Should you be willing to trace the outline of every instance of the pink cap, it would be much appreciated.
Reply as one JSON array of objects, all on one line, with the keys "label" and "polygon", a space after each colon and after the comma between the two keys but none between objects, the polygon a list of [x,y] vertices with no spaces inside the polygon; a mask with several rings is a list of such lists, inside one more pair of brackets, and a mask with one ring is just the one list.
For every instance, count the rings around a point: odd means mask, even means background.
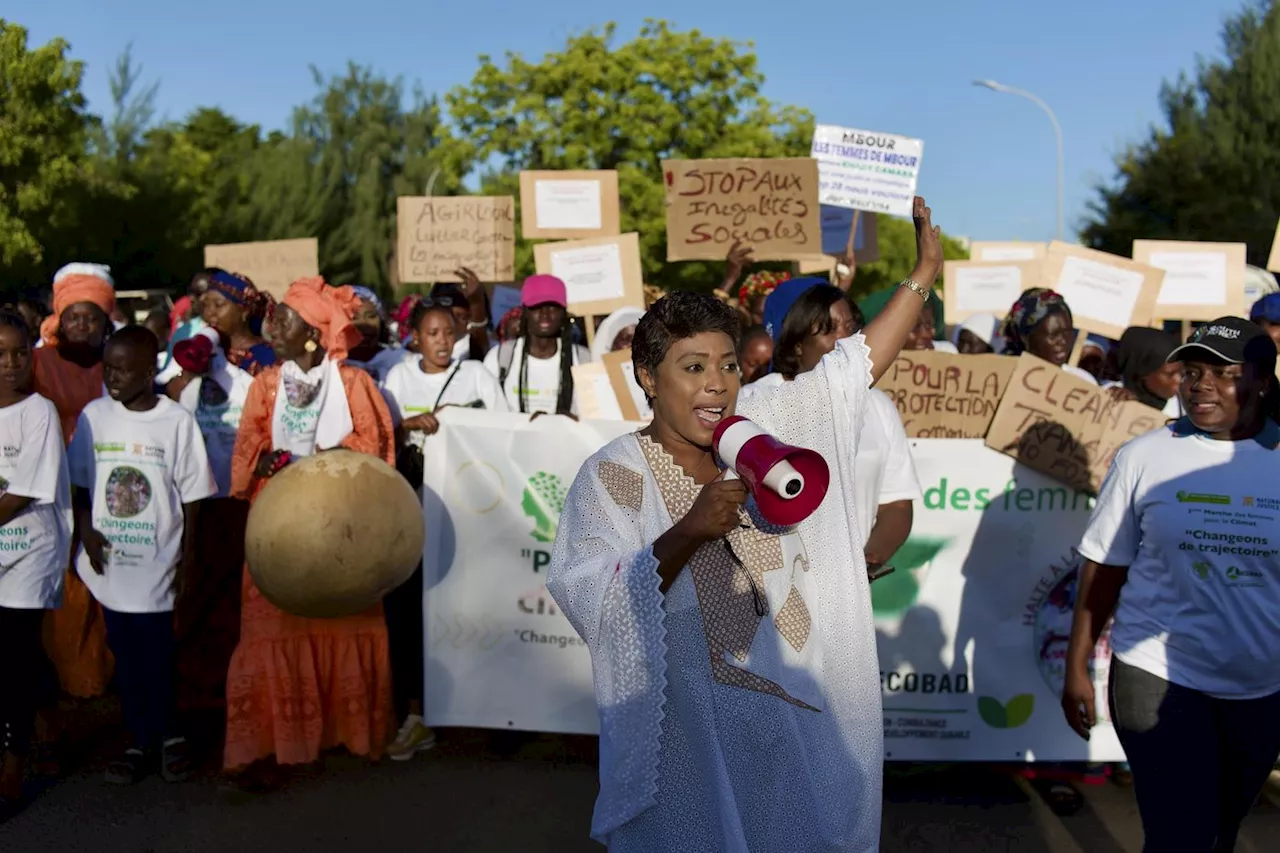
[{"label": "pink cap", "polygon": [[552,303],[567,308],[567,293],[565,283],[554,275],[538,274],[526,278],[523,284],[521,292],[521,305],[531,308],[540,304]]}]

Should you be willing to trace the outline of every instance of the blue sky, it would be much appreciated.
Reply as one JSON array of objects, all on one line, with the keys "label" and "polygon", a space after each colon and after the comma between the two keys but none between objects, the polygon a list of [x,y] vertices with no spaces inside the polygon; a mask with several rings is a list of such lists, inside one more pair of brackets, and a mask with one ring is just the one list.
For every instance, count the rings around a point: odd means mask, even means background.
[{"label": "blue sky", "polygon": [[308,65],[339,73],[350,59],[439,93],[472,79],[478,54],[515,51],[533,59],[562,46],[569,35],[614,20],[628,39],[646,16],[667,19],[679,28],[755,43],[770,100],[809,107],[821,122],[918,137],[925,141],[920,187],[945,231],[978,239],[1050,239],[1055,231],[1054,141],[1048,119],[1029,101],[970,86],[974,78],[989,78],[1036,93],[1054,107],[1065,133],[1067,239],[1082,220],[1094,183],[1113,174],[1112,156],[1159,117],[1157,94],[1162,80],[1194,67],[1197,55],[1219,55],[1221,24],[1244,0],[1084,0],[1050,3],[1027,0],[917,0],[905,3],[828,0],[781,4],[750,0],[650,0],[642,4],[555,0],[532,4],[478,0],[464,2],[228,0],[212,4],[162,0],[8,0],[1,15],[28,28],[33,46],[60,35],[71,43],[73,56],[88,63],[85,90],[95,112],[108,109],[107,69],[129,42],[147,80],[159,80],[160,116],[178,119],[198,105],[217,105],[244,121],[282,128],[293,107],[315,94]]}]

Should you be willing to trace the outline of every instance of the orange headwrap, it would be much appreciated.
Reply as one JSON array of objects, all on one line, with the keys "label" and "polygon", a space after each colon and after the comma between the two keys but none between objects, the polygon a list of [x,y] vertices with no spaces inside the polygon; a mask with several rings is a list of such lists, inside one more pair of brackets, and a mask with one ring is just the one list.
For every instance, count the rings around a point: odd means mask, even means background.
[{"label": "orange headwrap", "polygon": [[65,310],[75,304],[88,302],[96,305],[109,316],[115,309],[115,290],[109,282],[95,275],[76,273],[57,278],[53,285],[53,314],[44,320],[41,326],[41,338],[46,346],[56,345],[62,314]]},{"label": "orange headwrap", "polygon": [[321,276],[296,280],[286,291],[283,302],[298,313],[306,323],[318,329],[321,334],[321,343],[331,358],[340,361],[345,359],[350,349],[360,343],[363,335],[351,322],[360,302],[350,286],[335,287],[327,285]]}]

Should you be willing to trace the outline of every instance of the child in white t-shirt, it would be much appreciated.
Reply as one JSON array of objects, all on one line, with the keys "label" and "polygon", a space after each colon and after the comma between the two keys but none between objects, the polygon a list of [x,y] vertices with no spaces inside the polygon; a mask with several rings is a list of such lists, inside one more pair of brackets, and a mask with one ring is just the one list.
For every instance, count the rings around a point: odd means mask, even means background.
[{"label": "child in white t-shirt", "polygon": [[52,402],[30,391],[32,374],[32,346],[29,328],[19,315],[4,313],[0,315],[0,824],[17,811],[21,803],[24,765],[35,715],[42,661],[41,628],[45,610],[59,607],[71,524],[69,486],[57,412]]},{"label": "child in white t-shirt", "polygon": [[[421,355],[393,366],[382,384],[397,431],[398,467],[416,488],[421,486],[421,454],[429,436],[440,428],[435,414],[444,406],[476,407],[505,412],[508,404],[495,377],[479,361],[455,359],[454,349],[455,326],[451,311],[452,300],[435,301],[429,297],[415,306],[409,321],[413,337],[413,349]],[[436,737],[422,721],[423,687],[423,662],[422,569],[421,564],[411,578],[384,598],[384,612],[387,623],[397,714],[405,721],[387,751],[392,760],[405,760],[433,745]]]},{"label": "child in white t-shirt", "polygon": [[177,734],[172,710],[174,650],[173,608],[188,566],[194,561],[196,503],[218,492],[196,421],[182,406],[154,392],[156,339],[143,327],[125,327],[110,339],[104,353],[104,384],[110,396],[91,401],[82,412],[68,453],[77,531],[82,545],[75,562],[78,574],[103,608],[109,644],[116,659],[116,679],[131,745],[107,770],[107,782],[132,785],[148,772],[158,750],[160,773],[168,781],[182,781],[190,772],[185,739]]}]

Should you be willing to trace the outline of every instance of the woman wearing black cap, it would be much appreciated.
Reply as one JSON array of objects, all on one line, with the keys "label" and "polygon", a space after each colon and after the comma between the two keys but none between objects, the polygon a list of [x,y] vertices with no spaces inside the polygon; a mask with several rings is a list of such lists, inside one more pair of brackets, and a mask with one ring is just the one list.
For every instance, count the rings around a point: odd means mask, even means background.
[{"label": "woman wearing black cap", "polygon": [[1280,752],[1280,491],[1280,428],[1271,417],[1277,401],[1275,345],[1260,327],[1233,316],[1207,324],[1167,357],[1184,365],[1179,395],[1188,416],[1127,443],[1115,456],[1079,550],[1083,561],[1068,657],[1063,705],[1069,724],[1086,740],[1095,721],[1095,696],[1087,664],[1104,627],[1114,611],[1109,705],[1114,726],[1131,764],[1148,851],[1232,851],[1238,830]]}]

